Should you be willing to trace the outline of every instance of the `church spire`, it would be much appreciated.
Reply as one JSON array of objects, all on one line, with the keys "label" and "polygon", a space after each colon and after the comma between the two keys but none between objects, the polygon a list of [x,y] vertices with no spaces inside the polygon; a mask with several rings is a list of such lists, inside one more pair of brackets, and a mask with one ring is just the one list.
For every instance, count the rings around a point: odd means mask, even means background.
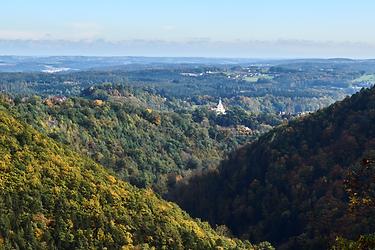
[{"label": "church spire", "polygon": [[216,109],[216,113],[219,114],[223,114],[227,113],[224,111],[226,111],[222,103],[222,101],[220,97],[219,102]]}]

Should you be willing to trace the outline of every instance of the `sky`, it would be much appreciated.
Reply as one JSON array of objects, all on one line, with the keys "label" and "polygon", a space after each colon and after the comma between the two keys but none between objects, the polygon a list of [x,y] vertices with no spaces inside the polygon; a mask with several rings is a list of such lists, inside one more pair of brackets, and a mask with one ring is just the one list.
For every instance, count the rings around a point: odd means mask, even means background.
[{"label": "sky", "polygon": [[372,28],[375,23],[375,1],[371,0],[161,0],[70,0],[58,1],[36,0],[1,0],[0,19],[0,54],[29,55],[51,55],[166,56],[238,57],[271,58],[328,57],[375,58],[375,33]]}]

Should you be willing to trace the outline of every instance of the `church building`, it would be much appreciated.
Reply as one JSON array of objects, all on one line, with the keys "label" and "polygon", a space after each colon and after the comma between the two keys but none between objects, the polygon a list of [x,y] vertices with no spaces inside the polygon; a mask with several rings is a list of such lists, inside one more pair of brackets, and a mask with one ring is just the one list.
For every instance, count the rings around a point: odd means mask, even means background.
[{"label": "church building", "polygon": [[226,111],[222,103],[221,99],[220,97],[219,102],[215,110],[217,115],[227,114],[226,113]]}]

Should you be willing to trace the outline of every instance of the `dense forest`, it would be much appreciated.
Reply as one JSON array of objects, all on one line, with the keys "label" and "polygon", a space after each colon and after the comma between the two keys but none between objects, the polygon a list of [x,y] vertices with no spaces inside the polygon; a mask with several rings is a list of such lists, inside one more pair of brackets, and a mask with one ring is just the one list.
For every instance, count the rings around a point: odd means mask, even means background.
[{"label": "dense forest", "polygon": [[263,243],[258,246],[253,246],[249,242],[230,239],[217,233],[207,224],[191,218],[172,203],[163,201],[156,196],[150,189],[140,190],[118,179],[107,171],[103,167],[59,144],[12,117],[4,107],[0,105],[0,248],[5,249],[95,249],[99,248],[118,249],[156,249],[272,249],[268,243]]},{"label": "dense forest", "polygon": [[[237,147],[253,140],[273,127],[306,111],[310,112],[326,106],[352,92],[353,80],[367,72],[356,68],[352,69],[341,62],[313,62],[314,67],[305,67],[302,61],[292,64],[282,64],[263,66],[203,65],[194,64],[152,65],[147,66],[135,65],[103,69],[54,74],[33,72],[21,73],[0,73],[0,91],[5,93],[5,101],[14,114],[41,132],[89,156],[99,163],[113,170],[123,179],[139,187],[151,187],[159,193],[164,193],[178,181],[195,173],[216,167],[221,159]],[[212,111],[221,96],[227,110],[226,114],[218,116]],[[342,88],[337,88],[337,82],[342,82]],[[324,84],[316,84],[324,80]]]},{"label": "dense forest", "polygon": [[[90,87],[82,92],[82,96],[69,98],[55,97],[43,99],[37,96],[22,99],[3,96],[3,102],[15,115],[38,130],[84,154],[90,157],[99,163],[115,171],[118,176],[139,187],[151,187],[160,193],[165,193],[170,186],[180,179],[197,171],[215,168],[223,157],[241,144],[252,140],[275,125],[281,122],[280,118],[263,115],[249,114],[241,109],[234,109],[223,116],[217,116],[214,112],[207,109],[183,110],[174,113],[174,102],[167,102],[161,96],[150,94],[146,92],[133,93],[124,87],[107,84]],[[248,126],[252,129],[243,134],[236,131],[235,126],[240,124]]]},{"label": "dense forest", "polygon": [[[273,249],[267,241],[281,249],[371,249],[375,246],[374,182],[375,136],[374,131],[375,89],[363,89],[360,93],[329,106],[362,88],[372,86],[375,82],[374,61],[337,60],[295,60],[246,65],[157,64],[117,66],[79,71],[55,73],[26,72],[0,73],[0,245],[6,249],[88,249],[92,248],[127,249]],[[217,113],[215,108],[220,98],[226,113]],[[160,196],[175,202],[187,211],[189,215],[172,202],[163,201]],[[190,216],[209,221],[210,225]],[[234,236],[242,240],[227,238]]]},{"label": "dense forest", "polygon": [[[367,184],[367,191],[353,191],[353,187],[346,186],[350,173],[364,161],[375,159],[375,88],[365,90],[327,108],[305,117],[290,121],[285,125],[280,126],[260,137],[257,141],[239,149],[222,163],[218,171],[213,171],[201,176],[196,176],[185,183],[181,182],[170,198],[175,201],[194,216],[199,216],[215,224],[226,224],[234,235],[255,241],[268,240],[280,249],[323,249],[332,244],[338,235],[345,238],[356,239],[362,235],[373,233],[375,229],[374,212],[373,174]],[[364,213],[353,213],[349,205],[353,203],[366,203],[372,215]],[[362,176],[354,187],[364,185]],[[366,242],[366,237],[359,240]],[[362,193],[367,194],[361,198]]]}]

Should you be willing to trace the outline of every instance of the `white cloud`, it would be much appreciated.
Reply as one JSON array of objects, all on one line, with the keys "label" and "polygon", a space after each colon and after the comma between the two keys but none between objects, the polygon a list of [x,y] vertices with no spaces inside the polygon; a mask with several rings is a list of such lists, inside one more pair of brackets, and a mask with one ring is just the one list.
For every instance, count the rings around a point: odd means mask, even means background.
[{"label": "white cloud", "polygon": [[265,41],[257,40],[225,42],[221,41],[215,41],[205,38],[197,38],[179,42],[175,41],[153,40],[128,40],[112,42],[99,39],[88,39],[85,35],[86,39],[74,39],[70,40],[54,39],[36,39],[32,40],[22,39],[4,39],[0,40],[0,54],[27,55],[89,55],[112,56],[176,56],[223,57],[270,58],[317,58],[338,57],[361,58],[375,58],[375,45],[366,43],[356,42],[341,42],[298,40],[285,40]]},{"label": "white cloud", "polygon": [[90,40],[94,40],[98,39],[104,35],[104,29],[99,25],[95,23],[87,22],[77,22],[73,23],[69,23],[60,28],[59,32],[55,30],[50,30],[47,32],[43,32],[28,30],[18,30],[0,29],[0,39],[7,40],[34,40],[32,41],[41,40],[64,40],[71,41]]},{"label": "white cloud", "polygon": [[41,32],[32,31],[24,30],[0,30],[0,39],[9,40],[15,40],[19,39],[30,40],[37,40],[46,39],[48,36],[48,34]]}]

